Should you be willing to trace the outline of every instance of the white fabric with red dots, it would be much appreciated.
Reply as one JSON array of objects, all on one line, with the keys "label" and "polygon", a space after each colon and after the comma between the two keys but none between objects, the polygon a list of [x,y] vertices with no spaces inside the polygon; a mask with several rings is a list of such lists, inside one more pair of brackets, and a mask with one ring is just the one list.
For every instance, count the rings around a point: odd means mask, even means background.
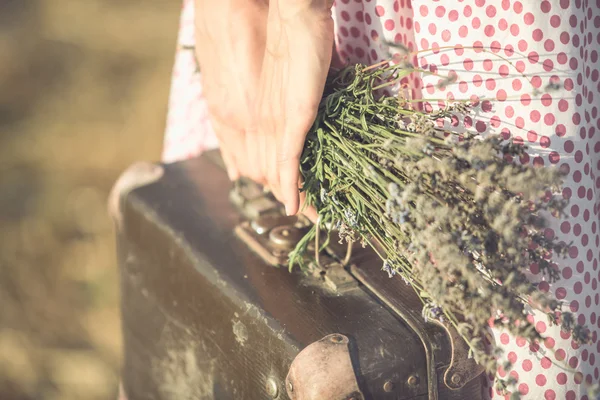
[{"label": "white fabric with red dots", "polygon": [[[540,289],[549,292],[578,316],[578,322],[591,330],[592,344],[579,346],[556,326],[550,326],[544,316],[528,316],[547,338],[543,343],[530,344],[493,326],[494,337],[505,349],[504,358],[515,364],[510,374],[518,378],[518,389],[524,399],[588,399],[585,383],[600,382],[600,270],[598,264],[600,256],[600,60],[600,0],[412,0],[337,0],[333,10],[336,28],[336,44],[341,60],[371,64],[394,57],[403,57],[400,48],[389,47],[388,43],[399,43],[411,52],[418,51],[409,61],[432,74],[422,74],[405,81],[412,89],[412,96],[433,99],[472,99],[476,106],[474,116],[449,122],[458,129],[471,129],[483,133],[499,133],[529,146],[528,154],[515,161],[536,166],[556,166],[568,173],[562,195],[570,201],[565,219],[553,221],[546,233],[572,243],[567,260],[557,260],[563,279],[550,285],[540,275],[537,265],[532,264],[527,272]],[[193,56],[193,2],[185,0],[182,16],[163,157],[166,162],[185,159],[217,145],[207,115],[207,110]],[[441,76],[455,76],[457,80],[445,89],[436,88]],[[504,398],[489,382],[484,394],[486,398]],[[560,366],[564,362],[578,372],[571,373]],[[426,108],[438,107],[438,101],[425,104]],[[507,373],[499,369],[498,374],[505,378]]]}]

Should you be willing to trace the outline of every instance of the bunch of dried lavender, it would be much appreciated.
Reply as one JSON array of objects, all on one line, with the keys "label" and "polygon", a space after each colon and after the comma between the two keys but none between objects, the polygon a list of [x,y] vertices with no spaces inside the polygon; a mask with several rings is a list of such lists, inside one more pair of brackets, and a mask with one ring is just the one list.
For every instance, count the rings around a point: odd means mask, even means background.
[{"label": "bunch of dried lavender", "polygon": [[[399,276],[416,290],[423,302],[423,316],[452,323],[471,347],[473,357],[494,374],[500,349],[484,345],[490,315],[497,315],[495,323],[503,326],[512,333],[535,343],[543,338],[527,318],[528,306],[547,313],[551,323],[559,324],[579,342],[589,341],[587,331],[574,323],[574,316],[562,310],[562,305],[537,289],[522,272],[535,262],[548,282],[555,282],[560,277],[552,256],[563,257],[570,246],[544,234],[548,215],[561,216],[566,205],[565,200],[551,194],[558,191],[562,178],[559,170],[518,165],[506,160],[524,154],[524,147],[496,136],[481,137],[470,133],[459,134],[440,128],[437,121],[468,113],[471,107],[465,102],[448,103],[445,108],[430,113],[417,110],[403,97],[377,97],[376,93],[414,71],[410,66],[384,64],[370,67],[359,65],[340,70],[329,78],[317,118],[307,138],[301,162],[307,205],[315,206],[324,225],[336,228],[341,240],[370,242],[383,260],[383,269],[390,277]],[[313,229],[290,256],[290,266],[300,262],[307,243],[314,235]]]}]

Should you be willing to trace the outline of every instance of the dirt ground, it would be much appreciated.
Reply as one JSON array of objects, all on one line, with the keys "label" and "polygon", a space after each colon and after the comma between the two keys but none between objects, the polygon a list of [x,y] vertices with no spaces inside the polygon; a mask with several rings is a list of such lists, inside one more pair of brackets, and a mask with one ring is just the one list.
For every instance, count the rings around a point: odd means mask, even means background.
[{"label": "dirt ground", "polygon": [[180,2],[160,0],[0,0],[0,400],[39,399],[110,399],[116,396],[121,351],[118,309],[118,285],[112,224],[105,210],[108,193],[119,173],[135,160],[156,160],[159,156],[167,106],[170,69],[172,65]]}]

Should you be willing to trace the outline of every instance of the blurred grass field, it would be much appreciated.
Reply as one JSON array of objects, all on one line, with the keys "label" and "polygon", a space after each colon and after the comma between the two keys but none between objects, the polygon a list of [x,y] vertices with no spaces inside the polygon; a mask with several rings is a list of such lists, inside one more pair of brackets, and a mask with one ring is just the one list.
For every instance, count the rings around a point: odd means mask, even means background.
[{"label": "blurred grass field", "polygon": [[118,308],[118,286],[113,229],[105,208],[109,190],[121,171],[135,160],[155,160],[159,157],[167,107],[169,80],[173,60],[180,2],[161,0],[0,0],[0,382],[0,399],[114,399],[117,391],[121,348]]}]

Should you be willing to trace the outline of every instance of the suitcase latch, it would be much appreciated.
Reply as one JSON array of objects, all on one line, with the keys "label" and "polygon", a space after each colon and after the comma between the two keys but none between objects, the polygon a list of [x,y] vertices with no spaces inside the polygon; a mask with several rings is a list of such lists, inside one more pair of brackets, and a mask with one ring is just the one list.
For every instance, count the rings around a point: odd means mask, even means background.
[{"label": "suitcase latch", "polygon": [[236,227],[235,232],[240,239],[244,242],[267,263],[273,266],[283,266],[287,264],[288,257],[289,253],[293,250],[300,239],[307,233],[310,228],[310,221],[303,217],[278,215],[276,214],[264,214],[255,219],[248,221],[244,221]]},{"label": "suitcase latch", "polygon": [[230,193],[230,200],[247,219],[251,220],[255,220],[260,217],[268,215],[279,216],[285,216],[283,206],[274,197],[271,193],[266,191],[259,185],[249,180],[242,178],[235,182],[233,190]]},{"label": "suitcase latch", "polygon": [[[247,220],[241,222],[235,229],[236,235],[267,263],[273,266],[286,266],[288,262],[288,256],[298,243],[313,226],[312,222],[302,215],[294,216],[286,216],[282,206],[270,193],[263,191],[261,187],[252,181],[240,180],[233,189],[230,198]],[[359,284],[345,268],[350,258],[350,246],[338,244],[336,240],[331,240],[324,249],[319,249],[327,234],[319,230],[317,222],[317,235],[314,243],[309,243],[306,259],[310,274],[323,282],[328,289],[341,292],[356,288]],[[314,259],[311,258],[314,253]]]}]

